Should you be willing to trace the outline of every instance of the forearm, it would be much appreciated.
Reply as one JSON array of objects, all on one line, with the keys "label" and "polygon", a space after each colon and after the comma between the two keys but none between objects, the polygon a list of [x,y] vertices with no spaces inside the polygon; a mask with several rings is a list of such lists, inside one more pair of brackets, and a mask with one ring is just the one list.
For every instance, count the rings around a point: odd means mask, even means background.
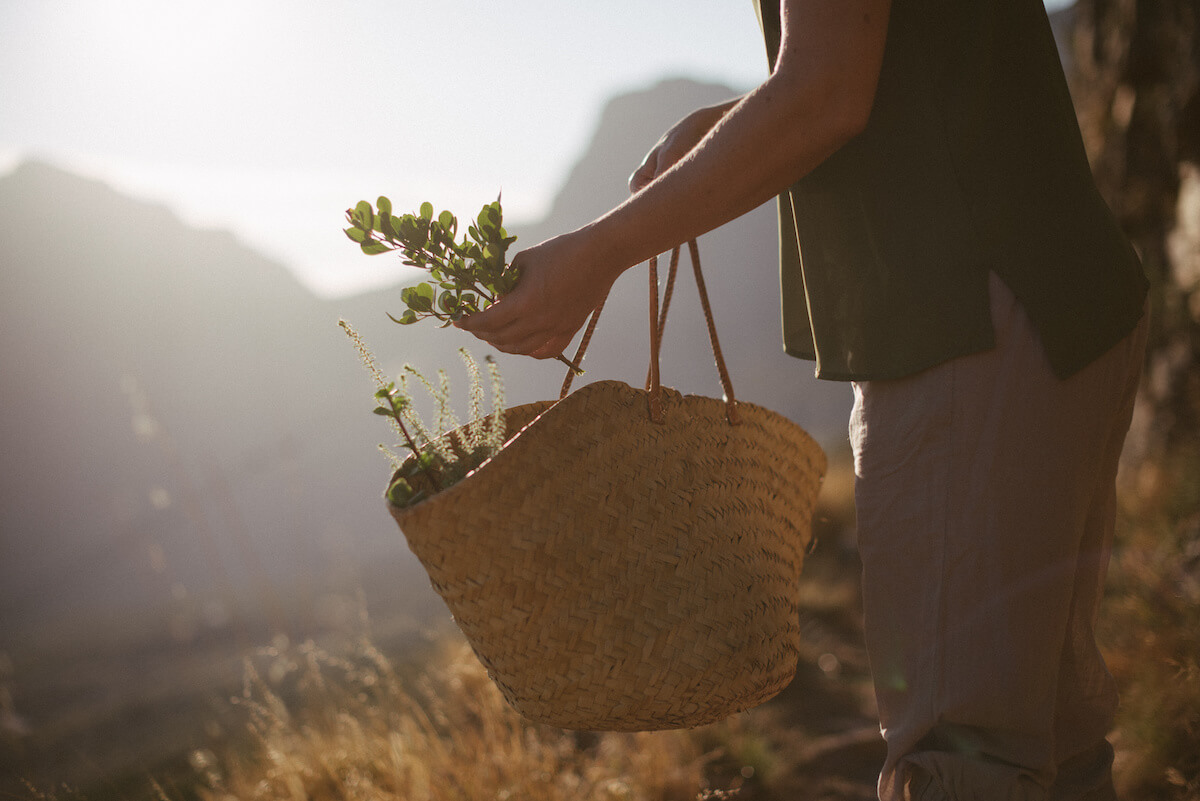
[{"label": "forearm", "polygon": [[726,223],[774,197],[819,164],[854,135],[865,120],[852,119],[840,107],[840,100],[823,89],[820,81],[797,79],[776,73],[753,92],[732,103],[720,121],[690,153],[627,201],[579,231],[604,255],[600,261],[616,273]]},{"label": "forearm", "polygon": [[655,144],[628,180],[631,193],[639,192],[655,178],[668,170],[671,166],[690,152],[742,98],[736,97],[718,104],[702,108],[692,112],[673,125]]},{"label": "forearm", "polygon": [[523,276],[515,289],[489,308],[460,322],[460,326],[507,352],[549,357],[562,352],[590,312],[602,302],[616,277],[627,268],[723,224],[767,201],[813,169],[866,126],[881,66],[890,0],[780,0],[782,27],[780,55],[770,79],[741,99],[694,113],[668,131],[630,181],[637,192],[614,210],[576,231],[549,239],[513,257]]}]

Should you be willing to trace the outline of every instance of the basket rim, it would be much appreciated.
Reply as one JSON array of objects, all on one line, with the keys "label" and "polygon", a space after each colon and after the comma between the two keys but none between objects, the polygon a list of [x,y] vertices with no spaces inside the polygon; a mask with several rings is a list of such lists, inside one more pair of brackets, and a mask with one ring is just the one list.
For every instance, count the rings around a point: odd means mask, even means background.
[{"label": "basket rim", "polygon": [[[521,437],[529,428],[563,405],[564,401],[613,388],[639,395],[648,395],[649,391],[616,379],[600,379],[578,388],[562,399],[536,401],[505,408],[505,414],[511,410],[546,404],[550,404],[518,430],[506,439],[496,453],[466,473],[464,477],[450,487],[435,493],[409,506],[397,506],[385,498],[385,502],[394,517],[402,517],[426,507],[433,502],[451,498],[463,486],[476,479],[476,475],[503,456],[517,439]],[[821,462],[819,473],[824,474],[827,469],[827,456],[823,448],[808,431],[791,419],[780,413],[754,403],[738,399],[739,410],[751,409],[787,424],[800,434],[810,450],[820,454]],[[675,398],[676,402],[685,402],[692,398],[724,404],[722,399],[706,395],[694,394],[685,395],[674,389],[662,385],[664,396]],[[411,454],[403,461],[405,465],[416,457]],[[399,468],[390,474],[393,479],[403,468]],[[449,431],[442,436],[449,436]]]}]

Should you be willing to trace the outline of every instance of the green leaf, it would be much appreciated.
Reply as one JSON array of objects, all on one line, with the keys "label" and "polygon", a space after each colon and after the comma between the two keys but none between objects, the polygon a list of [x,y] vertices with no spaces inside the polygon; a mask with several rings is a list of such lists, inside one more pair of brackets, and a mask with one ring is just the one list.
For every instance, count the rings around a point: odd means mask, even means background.
[{"label": "green leaf", "polygon": [[373,411],[374,414],[381,416],[386,416],[390,417],[393,413],[391,409],[381,406],[377,406]]},{"label": "green leaf", "polygon": [[421,218],[417,218],[411,215],[406,215],[401,218],[398,226],[394,225],[401,239],[410,247],[418,248],[424,245],[428,238],[428,222]]},{"label": "green leaf", "polygon": [[392,205],[390,200],[385,196],[379,196],[376,203],[379,216],[390,216],[392,212]]},{"label": "green leaf", "polygon": [[419,321],[420,318],[411,309],[405,311],[399,319],[388,313],[385,314],[394,322],[401,325],[410,325]]},{"label": "green leaf", "polygon": [[363,229],[371,230],[374,226],[374,215],[371,204],[364,200],[358,203],[355,210],[358,217],[362,224]]},{"label": "green leaf", "polygon": [[392,249],[387,244],[372,240],[361,243],[361,248],[364,253],[368,255],[378,255],[387,252]]},{"label": "green leaf", "polygon": [[365,241],[367,237],[367,233],[360,228],[355,227],[344,229],[347,236],[353,241],[360,244]]},{"label": "green leaf", "polygon": [[386,239],[392,241],[396,239],[396,232],[391,223],[392,217],[386,214],[380,214],[376,221],[379,229]]},{"label": "green leaf", "polygon": [[401,478],[396,478],[389,486],[386,493],[387,500],[395,506],[402,507],[414,502],[414,491],[407,481]]},{"label": "green leaf", "polygon": [[511,292],[516,286],[519,280],[519,270],[515,268],[510,267],[494,280],[494,286],[497,292],[502,295]]},{"label": "green leaf", "polygon": [[432,204],[428,202],[423,202],[420,207],[420,217],[425,220],[432,220],[434,212]]},{"label": "green leaf", "polygon": [[438,221],[443,228],[448,232],[452,230],[456,227],[456,218],[450,211],[442,211],[438,218]]},{"label": "green leaf", "polygon": [[419,297],[432,301],[435,294],[434,288],[428,283],[421,283],[414,287],[415,293]]},{"label": "green leaf", "polygon": [[488,214],[489,206],[484,206],[481,210],[477,218],[476,223],[479,231],[482,236],[479,241],[483,242],[490,239],[494,226],[490,220]]}]

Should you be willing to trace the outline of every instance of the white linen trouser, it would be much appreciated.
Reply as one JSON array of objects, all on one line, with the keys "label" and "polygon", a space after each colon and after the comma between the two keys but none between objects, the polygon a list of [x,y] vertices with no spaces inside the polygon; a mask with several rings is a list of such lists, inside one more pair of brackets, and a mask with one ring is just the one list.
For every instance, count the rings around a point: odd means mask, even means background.
[{"label": "white linen trouser", "polygon": [[850,434],[855,460],[859,545],[863,563],[866,639],[888,754],[878,785],[881,799],[1112,799],[1111,749],[1105,739],[1116,707],[1117,693],[1092,634],[1113,537],[1116,465],[1130,421],[1145,345],[1146,316],[1135,332],[1090,366],[1063,381],[1053,376],[1036,331],[1008,288],[993,274],[990,285],[996,348],[952,360],[901,380],[856,382]]}]

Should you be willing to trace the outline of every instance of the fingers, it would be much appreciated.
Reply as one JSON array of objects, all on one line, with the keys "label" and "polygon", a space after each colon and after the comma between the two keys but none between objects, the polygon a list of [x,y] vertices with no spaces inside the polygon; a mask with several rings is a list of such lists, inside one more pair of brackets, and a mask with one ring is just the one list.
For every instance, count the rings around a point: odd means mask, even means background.
[{"label": "fingers", "polygon": [[519,285],[514,291],[500,298],[487,308],[463,318],[455,323],[456,327],[486,339],[488,334],[500,332],[521,320],[524,315],[524,293]]},{"label": "fingers", "polygon": [[629,187],[631,194],[639,191],[656,177],[658,170],[658,158],[659,148],[655,147],[645,158],[641,164],[631,175],[629,181]]},{"label": "fingers", "polygon": [[[517,355],[527,355],[542,359],[554,358],[567,349],[576,331],[564,334],[561,327],[549,330],[543,327],[531,328],[535,323],[520,316],[506,321],[500,314],[502,304],[498,303],[488,309],[458,321],[455,325],[459,328],[467,331],[502,352]],[[510,310],[517,304],[509,304]]]},{"label": "fingers", "polygon": [[456,322],[455,326],[470,333],[501,351],[508,353],[526,354],[544,344],[549,338],[549,334],[529,330],[529,319],[520,312],[521,304],[513,301],[511,294],[484,310],[470,315]]},{"label": "fingers", "polygon": [[505,305],[497,302],[485,310],[473,313],[454,322],[455,327],[473,334],[482,338],[488,333],[500,330],[512,321],[507,318]]},{"label": "fingers", "polygon": [[570,337],[557,336],[544,332],[526,332],[514,330],[507,330],[498,332],[471,332],[501,352],[517,355],[526,355],[541,359],[553,358],[561,353],[570,343]]},{"label": "fingers", "polygon": [[[539,314],[540,298],[538,277],[536,271],[523,269],[523,278],[515,289],[497,300],[487,308],[459,320],[455,325],[504,352],[525,354],[540,346],[549,338],[549,334],[541,334],[538,329],[545,328],[544,314]],[[523,254],[518,254],[514,259],[514,263],[521,263]]]},{"label": "fingers", "polygon": [[598,291],[595,269],[585,263],[588,248],[581,246],[577,233],[553,238],[516,255],[513,263],[520,265],[522,277],[516,288],[485,309],[456,322],[457,326],[506,353],[533,355],[539,358],[556,357],[567,347],[597,301],[590,300]]},{"label": "fingers", "polygon": [[548,359],[555,358],[561,354],[564,354],[571,343],[573,336],[559,336],[551,339],[541,346],[529,353],[530,356],[540,359]]}]

